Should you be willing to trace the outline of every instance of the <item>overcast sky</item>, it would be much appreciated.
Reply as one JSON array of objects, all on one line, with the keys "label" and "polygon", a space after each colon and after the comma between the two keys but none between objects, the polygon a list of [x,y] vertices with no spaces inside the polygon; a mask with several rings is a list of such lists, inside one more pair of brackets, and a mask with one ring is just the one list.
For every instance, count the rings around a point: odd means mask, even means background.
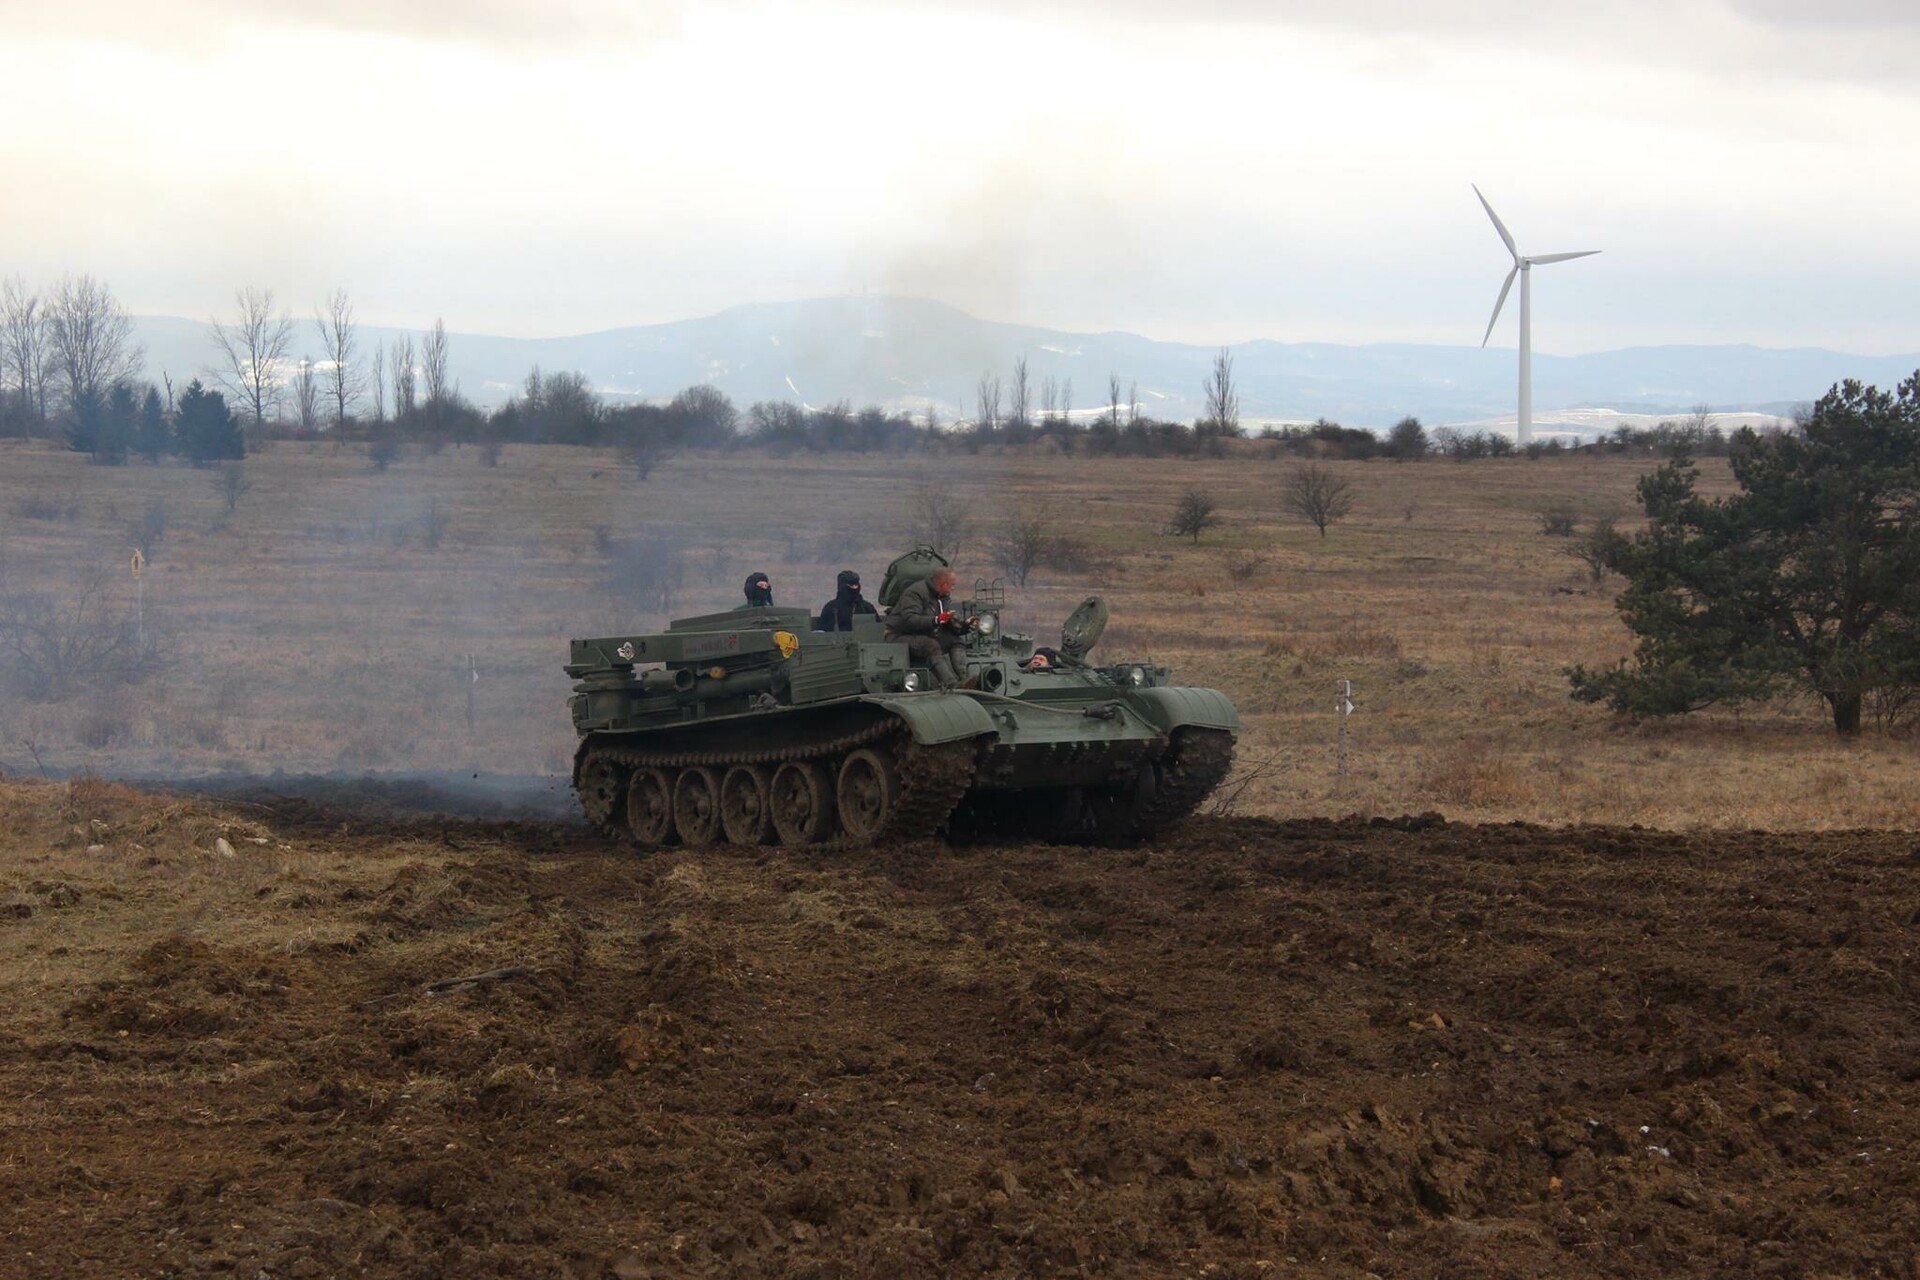
[{"label": "overcast sky", "polygon": [[[1192,341],[1479,342],[1509,260],[1471,192],[1477,182],[1529,253],[1601,248],[1602,256],[1536,270],[1535,347],[1555,354],[1684,341],[1823,346],[1868,354],[1920,351],[1920,4],[1903,0],[1622,0],[1393,3],[1388,0],[927,0],[921,3],[638,3],[633,0],[0,0],[0,271],[43,284],[66,269],[102,276],[135,313],[206,317],[246,284],[270,286],[304,315],[334,285],[348,288],[364,321],[524,336],[561,335],[709,313],[733,304],[868,290],[935,296],[989,318]],[[1492,342],[1515,343],[1513,303]]]}]

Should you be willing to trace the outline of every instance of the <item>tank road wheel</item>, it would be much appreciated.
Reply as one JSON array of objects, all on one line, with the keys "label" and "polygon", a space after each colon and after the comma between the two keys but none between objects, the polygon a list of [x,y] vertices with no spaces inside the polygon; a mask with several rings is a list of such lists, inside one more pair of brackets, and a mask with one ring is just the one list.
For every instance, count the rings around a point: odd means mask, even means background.
[{"label": "tank road wheel", "polygon": [[843,832],[856,846],[870,844],[887,833],[899,813],[900,783],[897,769],[889,754],[862,747],[848,755],[839,769],[837,788],[837,812]]},{"label": "tank road wheel", "polygon": [[698,847],[714,844],[720,833],[719,775],[709,768],[690,767],[681,771],[674,783],[673,798],[673,813],[674,825],[683,844]]},{"label": "tank road wheel", "polygon": [[635,771],[629,784],[626,805],[629,832],[636,844],[649,849],[663,847],[673,842],[674,832],[673,797],[673,780],[670,774],[658,768],[644,767]]},{"label": "tank road wheel", "polygon": [[720,822],[726,841],[732,845],[751,846],[769,842],[772,837],[769,788],[769,779],[764,769],[749,765],[736,765],[728,770],[721,781],[719,795]]},{"label": "tank road wheel", "polygon": [[625,824],[626,776],[624,767],[607,755],[595,753],[590,755],[581,768],[576,789],[586,817],[602,833],[616,836],[622,833]]},{"label": "tank road wheel", "polygon": [[834,790],[831,778],[825,767],[815,762],[790,761],[782,764],[773,776],[770,792],[772,822],[781,842],[788,845],[802,845],[822,842],[831,836],[834,824]]}]

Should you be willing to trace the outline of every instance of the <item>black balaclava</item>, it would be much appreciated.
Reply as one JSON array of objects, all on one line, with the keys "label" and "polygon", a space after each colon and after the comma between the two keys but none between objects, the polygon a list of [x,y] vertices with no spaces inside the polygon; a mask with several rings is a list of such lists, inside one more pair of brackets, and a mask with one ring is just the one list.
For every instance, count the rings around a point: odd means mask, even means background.
[{"label": "black balaclava", "polygon": [[749,606],[758,607],[770,606],[774,603],[768,576],[764,573],[752,573],[745,579],[744,590],[746,601]]},{"label": "black balaclava", "polygon": [[851,631],[856,602],[862,597],[858,572],[849,569],[841,571],[837,578],[835,599],[827,606],[826,614],[831,624],[829,630]]}]

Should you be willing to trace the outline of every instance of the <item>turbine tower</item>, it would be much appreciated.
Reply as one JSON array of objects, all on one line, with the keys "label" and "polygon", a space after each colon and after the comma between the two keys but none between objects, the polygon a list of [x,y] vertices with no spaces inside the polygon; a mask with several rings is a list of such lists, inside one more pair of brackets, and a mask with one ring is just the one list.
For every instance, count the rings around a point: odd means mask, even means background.
[{"label": "turbine tower", "polygon": [[1482,343],[1485,347],[1517,274],[1520,278],[1518,408],[1516,443],[1523,446],[1530,442],[1531,431],[1531,383],[1530,276],[1532,266],[1560,262],[1597,254],[1598,250],[1523,256],[1519,253],[1514,239],[1475,184],[1475,193],[1491,219],[1514,263],[1502,287]]}]

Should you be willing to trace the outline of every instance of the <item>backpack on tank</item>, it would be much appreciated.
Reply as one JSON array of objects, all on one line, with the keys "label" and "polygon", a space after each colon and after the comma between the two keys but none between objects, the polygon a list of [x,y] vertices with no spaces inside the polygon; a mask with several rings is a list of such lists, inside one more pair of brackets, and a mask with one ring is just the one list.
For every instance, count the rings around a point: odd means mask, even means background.
[{"label": "backpack on tank", "polygon": [[937,569],[950,567],[949,562],[930,546],[922,545],[894,560],[887,568],[880,587],[879,602],[882,607],[890,609],[895,606],[901,593],[910,585],[928,578]]}]

